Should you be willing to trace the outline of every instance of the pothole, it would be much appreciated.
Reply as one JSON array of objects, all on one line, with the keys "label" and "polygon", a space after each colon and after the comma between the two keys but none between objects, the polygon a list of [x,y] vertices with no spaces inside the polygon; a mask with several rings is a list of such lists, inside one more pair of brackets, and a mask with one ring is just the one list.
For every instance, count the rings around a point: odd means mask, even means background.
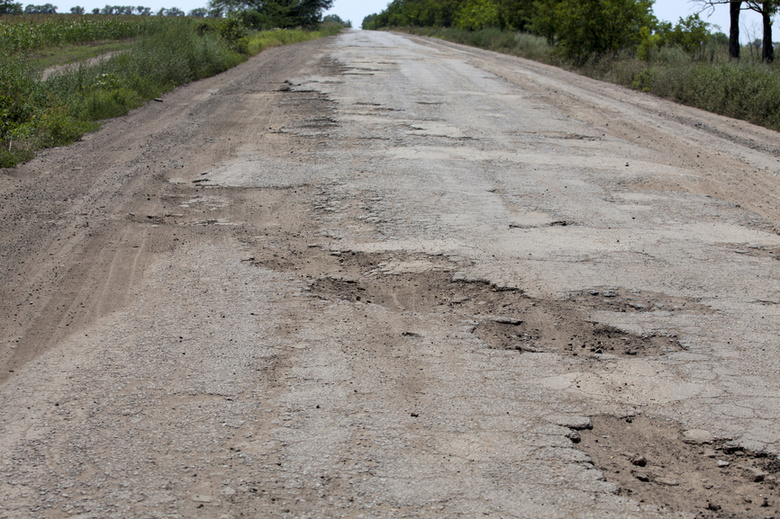
[{"label": "pothole", "polygon": [[777,490],[780,477],[780,460],[775,456],[747,451],[730,441],[713,437],[709,432],[698,430],[683,431],[676,422],[637,416],[629,417],[597,416],[592,418],[592,428],[578,431],[574,438],[580,448],[591,457],[595,466],[603,472],[607,480],[619,486],[621,495],[700,518],[761,518],[780,517],[780,498]]},{"label": "pothole", "polygon": [[498,288],[483,282],[454,281],[455,266],[442,257],[424,257],[355,253],[339,253],[340,274],[336,276],[326,276],[316,279],[311,286],[312,292],[321,297],[339,299],[357,303],[381,305],[399,311],[446,314],[468,322],[476,322],[472,332],[491,348],[533,353],[552,352],[573,356],[596,357],[608,354],[622,356],[656,356],[682,349],[677,338],[657,335],[640,336],[589,320],[589,314],[593,307],[586,306],[578,299],[564,301],[528,298],[521,290]]},{"label": "pothole", "polygon": [[689,299],[651,292],[623,289],[615,287],[601,287],[582,292],[573,293],[568,299],[570,302],[595,309],[616,312],[684,311],[707,312],[709,308]]}]

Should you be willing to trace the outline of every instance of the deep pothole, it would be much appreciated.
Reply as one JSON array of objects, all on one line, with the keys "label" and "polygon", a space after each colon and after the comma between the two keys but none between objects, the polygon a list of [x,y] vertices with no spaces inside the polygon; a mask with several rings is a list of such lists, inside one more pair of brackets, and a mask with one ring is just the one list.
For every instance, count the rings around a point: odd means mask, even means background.
[{"label": "deep pothole", "polygon": [[592,428],[574,432],[572,437],[580,449],[587,453],[607,480],[619,486],[621,495],[700,518],[780,518],[780,497],[778,490],[780,479],[780,459],[772,455],[744,450],[737,444],[726,439],[716,439],[708,431],[698,430],[683,431],[677,422],[640,416],[627,417],[597,416],[592,418]]},{"label": "deep pothole", "polygon": [[455,267],[444,258],[407,255],[348,253],[341,253],[339,259],[340,275],[319,277],[311,285],[312,292],[321,298],[346,300],[357,303],[382,305],[397,311],[446,314],[473,323],[473,333],[491,348],[533,353],[553,352],[573,356],[596,357],[604,355],[633,356],[655,356],[683,349],[676,337],[655,335],[640,336],[590,320],[589,315],[594,308],[578,297],[568,300],[532,299],[518,289],[497,288],[485,282],[454,281]]}]

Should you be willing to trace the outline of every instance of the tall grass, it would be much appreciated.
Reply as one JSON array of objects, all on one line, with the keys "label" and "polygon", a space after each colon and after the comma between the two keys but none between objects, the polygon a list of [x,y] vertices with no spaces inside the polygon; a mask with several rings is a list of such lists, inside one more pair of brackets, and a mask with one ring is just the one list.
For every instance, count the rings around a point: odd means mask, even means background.
[{"label": "tall grass", "polygon": [[676,47],[663,47],[653,50],[647,61],[640,60],[631,52],[605,56],[594,56],[579,67],[561,58],[543,37],[494,29],[486,29],[479,31],[466,31],[449,28],[401,28],[406,32],[439,38],[454,42],[519,56],[569,69],[592,78],[611,82],[715,113],[748,121],[780,132],[780,63],[769,65],[760,62],[746,48],[741,61],[730,61],[727,47],[710,45],[700,49],[692,56]]}]

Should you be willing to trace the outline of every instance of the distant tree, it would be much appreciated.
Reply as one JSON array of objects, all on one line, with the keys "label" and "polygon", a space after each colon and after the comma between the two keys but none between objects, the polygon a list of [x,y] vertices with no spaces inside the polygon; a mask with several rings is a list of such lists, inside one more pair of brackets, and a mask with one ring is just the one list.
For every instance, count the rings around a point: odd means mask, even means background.
[{"label": "distant tree", "polygon": [[257,20],[263,20],[264,24],[272,24],[278,27],[311,26],[321,22],[323,12],[332,7],[334,0],[211,0],[209,6],[211,10],[218,10],[222,13],[256,11],[260,16]]},{"label": "distant tree", "polygon": [[189,17],[202,18],[203,18],[208,16],[208,10],[205,8],[198,8],[191,10],[188,14]]},{"label": "distant tree", "polygon": [[12,15],[23,14],[24,10],[21,3],[14,3],[8,0],[0,2],[0,15],[8,14]]},{"label": "distant tree", "polygon": [[105,7],[100,10],[100,14],[107,15],[113,15],[114,13],[114,7],[112,6],[106,5]]},{"label": "distant tree", "polygon": [[372,14],[365,16],[360,26],[364,30],[375,30],[378,28],[376,23],[378,18],[378,14]]},{"label": "distant tree", "polygon": [[345,21],[335,14],[331,14],[324,17],[322,21],[324,23],[329,23],[343,26],[344,27],[351,28],[352,26],[351,21]]},{"label": "distant tree", "polygon": [[153,13],[151,13],[151,8],[142,6],[137,6],[136,8],[136,12],[141,16],[149,16]]},{"label": "distant tree", "polygon": [[171,17],[184,17],[186,13],[182,10],[175,7],[172,7],[166,11],[165,15]]},{"label": "distant tree", "polygon": [[24,12],[26,14],[56,14],[57,7],[51,4],[46,4],[44,5],[26,5]]},{"label": "distant tree", "polygon": [[101,14],[101,9],[97,8],[95,8],[90,12],[94,15],[96,15]]},{"label": "distant tree", "polygon": [[75,6],[70,8],[70,10],[71,14],[78,15],[82,15],[85,13],[85,9],[83,7],[79,6]]}]

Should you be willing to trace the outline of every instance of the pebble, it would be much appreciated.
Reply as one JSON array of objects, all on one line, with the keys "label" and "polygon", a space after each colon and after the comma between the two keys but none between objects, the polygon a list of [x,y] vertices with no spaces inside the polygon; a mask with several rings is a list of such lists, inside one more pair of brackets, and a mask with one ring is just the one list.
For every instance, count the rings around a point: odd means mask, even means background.
[{"label": "pebble", "polygon": [[707,444],[712,443],[715,439],[713,435],[709,431],[701,429],[693,429],[684,431],[683,436],[683,442],[690,444]]},{"label": "pebble", "polygon": [[767,473],[760,469],[753,467],[744,467],[743,472],[744,476],[751,481],[755,482],[759,482],[764,481],[765,477],[766,477]]},{"label": "pebble", "polygon": [[724,468],[729,466],[731,464],[727,461],[723,460],[718,460],[717,462],[717,466],[720,468]]}]

